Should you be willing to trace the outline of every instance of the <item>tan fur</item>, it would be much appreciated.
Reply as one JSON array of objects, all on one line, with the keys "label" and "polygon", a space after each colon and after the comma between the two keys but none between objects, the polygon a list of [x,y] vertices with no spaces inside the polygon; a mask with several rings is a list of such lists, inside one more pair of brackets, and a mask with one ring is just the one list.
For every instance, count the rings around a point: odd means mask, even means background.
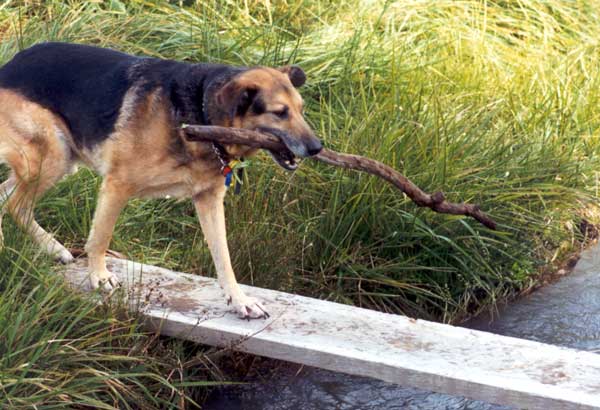
[{"label": "tan fur", "polygon": [[5,200],[7,209],[18,224],[32,236],[34,240],[48,252],[67,262],[73,258],[65,248],[37,224],[33,216],[33,207],[36,200],[69,170],[68,158],[69,151],[65,136],[66,128],[60,119],[47,110],[9,91],[0,90],[0,125],[1,134],[0,145],[0,160],[7,163],[12,170],[8,180],[4,182],[0,188],[0,199]]}]

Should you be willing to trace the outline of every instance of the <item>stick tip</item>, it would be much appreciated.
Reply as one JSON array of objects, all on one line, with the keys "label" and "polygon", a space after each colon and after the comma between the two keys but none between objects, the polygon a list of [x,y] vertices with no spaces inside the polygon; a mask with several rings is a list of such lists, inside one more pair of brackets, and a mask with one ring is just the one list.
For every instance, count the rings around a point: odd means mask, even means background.
[{"label": "stick tip", "polygon": [[489,220],[484,223],[485,226],[492,230],[497,230],[497,226],[496,222],[492,220]]},{"label": "stick tip", "polygon": [[485,226],[490,229],[493,230],[497,230],[497,225],[495,221],[487,215],[482,212],[478,209],[472,216]]}]

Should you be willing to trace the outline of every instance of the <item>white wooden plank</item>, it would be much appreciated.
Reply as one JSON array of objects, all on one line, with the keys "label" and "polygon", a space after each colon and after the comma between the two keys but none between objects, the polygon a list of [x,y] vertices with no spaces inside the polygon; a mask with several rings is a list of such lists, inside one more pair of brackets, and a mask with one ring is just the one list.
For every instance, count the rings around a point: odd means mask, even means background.
[{"label": "white wooden plank", "polygon": [[[260,288],[243,286],[245,293],[264,300],[271,315],[269,320],[241,321],[226,305],[222,292],[214,279],[171,271],[153,266],[109,258],[108,267],[121,278],[134,305],[140,307],[150,326],[163,334],[215,346],[223,346],[259,355],[351,374],[371,377],[403,385],[529,409],[600,409],[600,355],[508,337],[368,310]],[[84,261],[80,260],[66,269],[65,276],[70,283],[84,290],[88,286]]]}]

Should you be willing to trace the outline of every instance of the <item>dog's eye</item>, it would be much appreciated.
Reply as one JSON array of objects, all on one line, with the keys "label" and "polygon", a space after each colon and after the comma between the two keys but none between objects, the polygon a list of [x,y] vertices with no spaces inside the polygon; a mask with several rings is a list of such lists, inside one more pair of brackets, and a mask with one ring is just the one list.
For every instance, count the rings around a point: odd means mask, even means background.
[{"label": "dog's eye", "polygon": [[282,109],[277,111],[273,111],[273,114],[277,116],[278,118],[283,119],[287,119],[288,117],[288,107],[286,106]]}]

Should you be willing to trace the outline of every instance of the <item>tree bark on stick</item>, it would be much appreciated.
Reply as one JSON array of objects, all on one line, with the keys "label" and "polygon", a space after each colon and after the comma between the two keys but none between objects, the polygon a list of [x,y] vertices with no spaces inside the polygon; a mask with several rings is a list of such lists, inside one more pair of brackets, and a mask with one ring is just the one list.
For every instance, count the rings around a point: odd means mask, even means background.
[{"label": "tree bark on stick", "polygon": [[[394,185],[403,192],[416,204],[421,207],[427,207],[438,213],[443,213],[469,216],[475,219],[490,229],[496,229],[496,224],[494,220],[480,210],[478,205],[463,203],[453,203],[446,201],[443,193],[438,191],[432,194],[427,194],[406,177],[394,169],[378,161],[358,155],[340,153],[325,148],[318,154],[310,158],[327,164],[365,172],[379,177]],[[243,145],[275,151],[285,151],[285,147],[279,138],[269,134],[243,129],[214,126],[184,125],[181,129],[186,139],[193,140]]]}]

